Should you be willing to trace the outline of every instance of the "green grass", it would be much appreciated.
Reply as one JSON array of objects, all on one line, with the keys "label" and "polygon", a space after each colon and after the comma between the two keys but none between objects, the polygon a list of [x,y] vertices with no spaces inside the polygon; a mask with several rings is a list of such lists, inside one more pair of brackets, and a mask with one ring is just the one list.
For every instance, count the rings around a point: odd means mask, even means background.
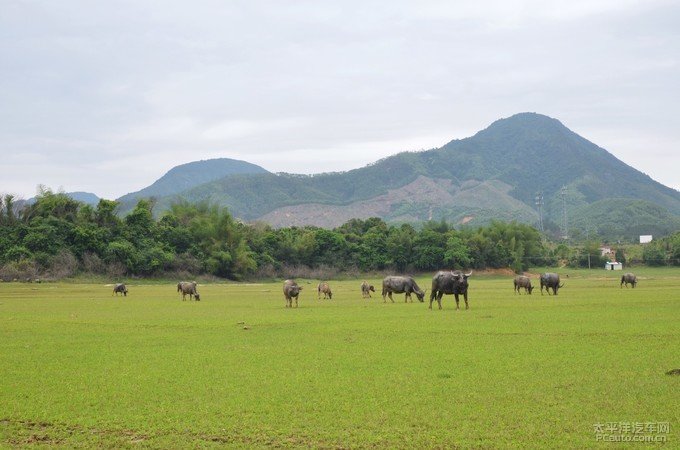
[{"label": "green grass", "polygon": [[[181,302],[173,284],[131,284],[128,297],[111,297],[111,287],[89,284],[0,284],[0,446],[172,448],[218,447],[411,448],[578,448],[615,445],[596,443],[593,424],[611,422],[670,422],[667,447],[678,447],[680,377],[665,376],[666,371],[680,367],[680,272],[668,269],[644,269],[637,289],[619,289],[620,272],[570,270],[558,297],[513,295],[511,277],[471,277],[470,310],[456,310],[452,297],[445,296],[443,311],[429,310],[424,303],[384,303],[379,296],[364,301],[358,291],[361,280],[332,282],[333,301],[316,300],[316,282],[304,283],[299,309],[285,309],[280,283],[200,285],[202,302]],[[429,277],[418,278],[421,288],[429,287]]]}]

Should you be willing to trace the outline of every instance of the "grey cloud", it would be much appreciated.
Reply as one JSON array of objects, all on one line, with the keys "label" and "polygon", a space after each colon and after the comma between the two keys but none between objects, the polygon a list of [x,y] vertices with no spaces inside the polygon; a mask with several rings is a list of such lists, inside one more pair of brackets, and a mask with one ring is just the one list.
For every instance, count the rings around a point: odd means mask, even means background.
[{"label": "grey cloud", "polygon": [[[115,197],[145,186],[174,165],[198,159],[219,156],[243,158],[275,171],[321,172],[332,166],[350,169],[398,151],[427,148],[469,135],[501,117],[524,111],[534,111],[554,116],[579,133],[666,184],[680,188],[680,179],[668,164],[680,141],[680,125],[677,115],[680,42],[677,26],[680,7],[671,1],[592,1],[558,2],[502,1],[429,2],[199,1],[189,6],[184,2],[9,2],[0,19],[0,148],[16,170],[3,181],[0,191],[25,193],[26,185],[44,184]],[[52,167],[71,164],[62,176],[52,176],[33,165],[36,160]],[[106,173],[113,167],[125,167],[125,177],[112,178]],[[654,152],[649,152],[647,142],[654,142]]]}]

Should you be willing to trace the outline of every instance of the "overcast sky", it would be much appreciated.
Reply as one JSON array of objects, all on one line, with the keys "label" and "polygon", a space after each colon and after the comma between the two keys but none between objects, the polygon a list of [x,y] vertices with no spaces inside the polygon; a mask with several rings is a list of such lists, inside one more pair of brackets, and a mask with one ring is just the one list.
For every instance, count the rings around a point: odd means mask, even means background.
[{"label": "overcast sky", "polygon": [[274,172],[312,173],[353,169],[400,151],[428,149],[474,134],[497,119],[528,111],[549,115],[664,185],[680,188],[680,2],[651,0],[489,1],[370,1],[200,0],[60,1],[0,0],[0,192],[32,197],[40,183],[55,190],[91,192],[110,199],[146,187],[175,165],[202,159],[226,157],[249,161]]}]

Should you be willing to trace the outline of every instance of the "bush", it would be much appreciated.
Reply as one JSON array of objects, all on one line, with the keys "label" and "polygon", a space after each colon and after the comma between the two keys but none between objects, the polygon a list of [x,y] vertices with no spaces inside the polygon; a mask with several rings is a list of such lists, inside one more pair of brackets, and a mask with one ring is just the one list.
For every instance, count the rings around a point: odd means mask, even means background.
[{"label": "bush", "polygon": [[106,275],[110,278],[115,279],[119,279],[126,273],[126,269],[125,265],[117,261],[109,263],[106,267]]},{"label": "bush", "polygon": [[134,246],[130,242],[123,240],[115,241],[108,244],[105,253],[105,261],[110,264],[119,264],[124,267],[124,271],[131,270],[136,266],[137,258],[137,253]]},{"label": "bush", "polygon": [[642,254],[644,263],[651,266],[661,266],[666,264],[666,255],[663,249],[660,245],[654,243],[650,243],[645,246]]},{"label": "bush", "polygon": [[197,257],[191,254],[187,253],[183,253],[175,256],[170,265],[170,270],[174,271],[178,273],[182,273],[193,274],[200,273],[202,268],[202,264],[201,260]]},{"label": "bush", "polygon": [[6,282],[11,281],[20,281],[33,280],[38,278],[39,271],[37,265],[34,261],[25,259],[20,261],[15,261],[7,263],[0,268],[0,279]]},{"label": "bush", "polygon": [[103,260],[97,255],[93,253],[87,253],[83,254],[82,259],[82,266],[84,271],[91,274],[102,274],[106,273],[107,267]]},{"label": "bush", "polygon": [[27,259],[31,259],[33,255],[26,247],[19,245],[15,245],[10,247],[5,254],[5,260],[9,261],[18,262]]},{"label": "bush", "polygon": [[59,253],[52,258],[48,271],[49,277],[56,279],[66,278],[76,274],[79,266],[78,261],[74,255],[68,249],[62,249]]}]

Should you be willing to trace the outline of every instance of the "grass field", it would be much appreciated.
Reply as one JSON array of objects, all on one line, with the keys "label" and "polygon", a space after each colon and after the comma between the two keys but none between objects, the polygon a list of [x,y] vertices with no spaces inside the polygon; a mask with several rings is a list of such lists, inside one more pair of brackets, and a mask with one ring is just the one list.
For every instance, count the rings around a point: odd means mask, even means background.
[{"label": "grass field", "polygon": [[[595,425],[617,424],[619,434],[632,437],[625,424],[669,424],[670,431],[648,428],[636,435],[666,436],[665,448],[680,448],[680,377],[664,373],[680,367],[680,270],[642,268],[637,289],[619,289],[620,272],[590,271],[561,272],[565,285],[558,297],[513,295],[511,276],[473,276],[470,280],[470,310],[456,310],[452,297],[445,296],[443,311],[428,310],[426,303],[403,303],[403,295],[396,295],[397,303],[384,304],[378,294],[368,301],[360,297],[359,280],[332,282],[333,301],[316,300],[316,281],[305,282],[298,309],[285,309],[280,283],[199,285],[202,302],[182,302],[173,283],[130,284],[128,297],[112,297],[110,285],[0,283],[0,446],[155,448],[235,447],[374,448],[574,448],[636,446],[641,448],[664,446],[658,443],[613,444],[596,440]],[[429,275],[417,278],[422,288],[429,288]]]}]

